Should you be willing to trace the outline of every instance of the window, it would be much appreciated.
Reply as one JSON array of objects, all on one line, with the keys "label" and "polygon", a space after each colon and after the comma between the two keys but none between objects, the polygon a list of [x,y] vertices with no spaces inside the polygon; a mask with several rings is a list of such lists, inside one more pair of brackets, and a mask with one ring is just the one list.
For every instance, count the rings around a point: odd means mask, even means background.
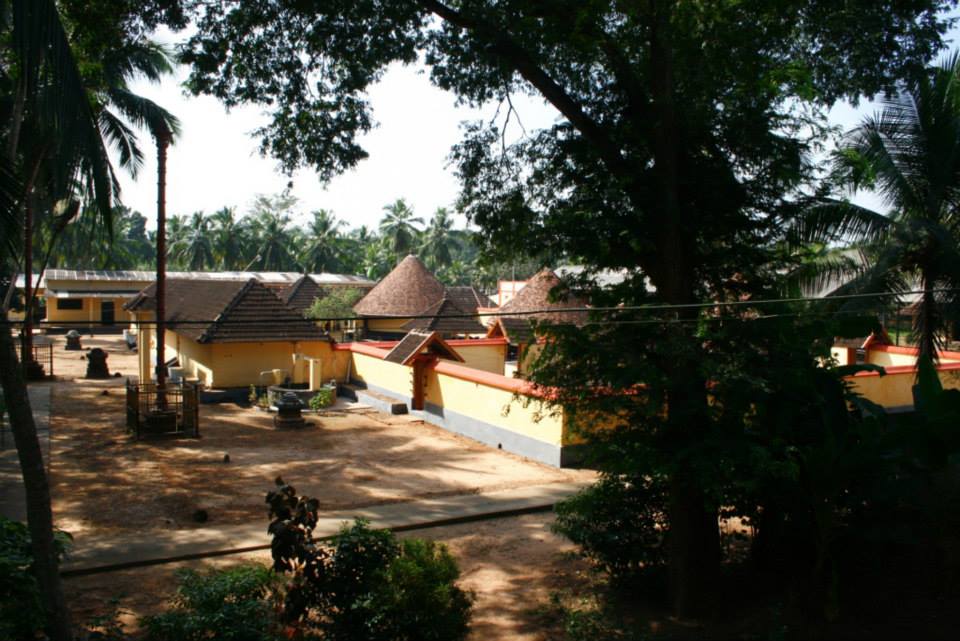
[{"label": "window", "polygon": [[83,299],[57,299],[57,310],[83,310]]}]

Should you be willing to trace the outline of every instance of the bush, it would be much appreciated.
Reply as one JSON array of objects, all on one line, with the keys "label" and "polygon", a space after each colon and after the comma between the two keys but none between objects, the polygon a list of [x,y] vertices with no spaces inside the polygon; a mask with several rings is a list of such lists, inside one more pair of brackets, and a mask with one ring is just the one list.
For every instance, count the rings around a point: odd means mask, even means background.
[{"label": "bush", "polygon": [[553,527],[554,531],[567,537],[581,548],[582,553],[602,567],[615,582],[633,579],[646,569],[664,565],[666,561],[665,536],[667,529],[664,481],[649,477],[625,477],[617,475],[607,475],[591,486],[556,505],[557,518]]},{"label": "bush", "polygon": [[173,609],[162,614],[144,617],[140,622],[147,632],[146,638],[150,641],[197,641],[211,639],[230,641],[270,641],[280,637],[281,627],[277,619],[280,579],[275,573],[261,565],[254,564],[203,573],[190,570],[178,571],[179,586]]},{"label": "bush", "polygon": [[309,403],[310,409],[317,410],[333,405],[334,401],[334,392],[333,388],[323,387],[316,391],[318,392],[310,399]]},{"label": "bush", "polygon": [[266,497],[273,517],[269,530],[273,536],[272,549],[275,569],[292,574],[284,603],[284,620],[289,623],[315,628],[329,641],[459,640],[467,636],[472,597],[455,585],[459,572],[455,561],[443,544],[414,539],[399,541],[390,531],[372,529],[362,520],[344,526],[327,547],[314,540],[311,533],[317,522],[317,500],[297,496],[294,489],[277,479],[279,489]]},{"label": "bush", "polygon": [[[41,598],[40,589],[34,576],[30,535],[26,525],[0,516],[0,639],[22,639],[36,638],[47,622]],[[55,533],[55,542],[60,557],[64,555],[72,539],[69,534],[59,531]]]}]

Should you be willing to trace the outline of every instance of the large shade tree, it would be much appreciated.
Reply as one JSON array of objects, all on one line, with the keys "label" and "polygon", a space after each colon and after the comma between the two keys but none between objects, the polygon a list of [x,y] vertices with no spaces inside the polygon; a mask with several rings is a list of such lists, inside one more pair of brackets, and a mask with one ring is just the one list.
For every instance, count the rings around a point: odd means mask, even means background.
[{"label": "large shade tree", "polygon": [[[661,303],[685,305],[711,299],[736,278],[739,297],[748,294],[782,203],[809,173],[803,156],[812,135],[821,134],[822,110],[836,100],[890,89],[906,69],[920,67],[936,52],[945,26],[940,12],[952,3],[936,1],[728,0],[701,3],[653,0],[638,3],[498,0],[335,1],[319,4],[295,1],[195,3],[198,30],[184,57],[193,67],[192,90],[217,95],[229,105],[255,103],[269,108],[274,118],[259,131],[263,151],[277,157],[287,170],[311,164],[323,179],[354,165],[365,156],[357,138],[374,125],[364,92],[392,63],[425,60],[434,83],[470,105],[504,100],[517,91],[540,95],[562,115],[556,124],[504,150],[497,123],[469,127],[454,157],[464,186],[460,206],[482,230],[481,241],[489,254],[551,253],[568,256],[595,268],[626,269],[630,277],[616,295],[626,304],[649,301],[648,281]],[[704,343],[696,335],[697,308],[686,307],[624,368],[621,360],[580,359],[593,367],[580,378],[615,389],[636,384],[641,375],[661,392],[650,400],[669,411],[647,411],[651,450],[670,481],[670,562],[674,601],[681,613],[701,608],[718,566],[717,497],[708,491],[717,459],[698,447],[711,433],[714,415],[707,404]]]},{"label": "large shade tree", "polygon": [[960,318],[960,151],[960,55],[954,54],[937,66],[921,72],[900,87],[895,93],[880,100],[881,110],[847,133],[834,161],[840,181],[851,190],[873,189],[891,210],[885,215],[843,200],[824,200],[812,207],[797,224],[795,240],[805,243],[837,244],[849,243],[847,259],[824,263],[814,274],[822,280],[848,280],[834,291],[838,294],[885,292],[897,294],[918,288],[919,294],[912,334],[919,346],[918,358],[937,359],[949,324]]}]

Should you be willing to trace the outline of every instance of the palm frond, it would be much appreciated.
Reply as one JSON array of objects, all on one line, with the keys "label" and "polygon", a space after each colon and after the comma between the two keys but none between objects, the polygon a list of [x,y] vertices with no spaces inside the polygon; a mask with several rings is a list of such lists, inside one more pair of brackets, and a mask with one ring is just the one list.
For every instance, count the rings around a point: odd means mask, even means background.
[{"label": "palm frond", "polygon": [[810,243],[823,243],[846,242],[850,243],[875,242],[882,240],[890,231],[893,221],[888,217],[847,201],[827,199],[818,202],[803,212],[787,235],[788,244],[794,247],[804,246]]},{"label": "palm frond", "polygon": [[151,100],[133,93],[123,88],[113,88],[108,93],[109,100],[121,113],[137,127],[144,128],[151,132],[167,131],[175,138],[180,135],[181,128],[179,119],[171,113]]},{"label": "palm frond", "polygon": [[119,154],[120,166],[128,170],[133,178],[136,178],[144,162],[144,155],[139,146],[136,134],[121,120],[109,110],[103,109],[99,116],[100,128],[103,135]]}]

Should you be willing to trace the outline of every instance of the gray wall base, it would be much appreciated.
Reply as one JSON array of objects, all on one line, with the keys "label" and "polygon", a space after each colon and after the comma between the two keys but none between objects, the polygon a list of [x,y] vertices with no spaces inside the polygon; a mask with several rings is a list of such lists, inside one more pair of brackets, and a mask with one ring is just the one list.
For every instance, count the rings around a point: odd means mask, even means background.
[{"label": "gray wall base", "polygon": [[[563,447],[544,442],[473,418],[427,402],[424,410],[414,410],[409,413],[427,422],[447,430],[467,437],[489,446],[523,456],[554,467],[562,467],[576,465],[582,458],[582,449],[576,445]],[[393,407],[389,401],[364,393],[363,387],[382,396],[405,403],[412,409],[412,397],[401,395],[378,386],[355,381],[358,400],[385,413],[391,413]]]},{"label": "gray wall base", "polygon": [[424,411],[413,411],[412,414],[432,424],[496,448],[520,455],[554,467],[560,467],[565,464],[563,447],[544,442],[473,418],[426,402]]},{"label": "gray wall base", "polygon": [[[357,400],[387,414],[406,413],[408,408],[412,407],[412,397],[402,395],[390,390],[375,385],[371,385],[357,381],[351,383],[356,389]],[[406,405],[403,412],[398,412],[395,407],[398,403]],[[376,393],[376,395],[364,393],[366,390]]]}]

